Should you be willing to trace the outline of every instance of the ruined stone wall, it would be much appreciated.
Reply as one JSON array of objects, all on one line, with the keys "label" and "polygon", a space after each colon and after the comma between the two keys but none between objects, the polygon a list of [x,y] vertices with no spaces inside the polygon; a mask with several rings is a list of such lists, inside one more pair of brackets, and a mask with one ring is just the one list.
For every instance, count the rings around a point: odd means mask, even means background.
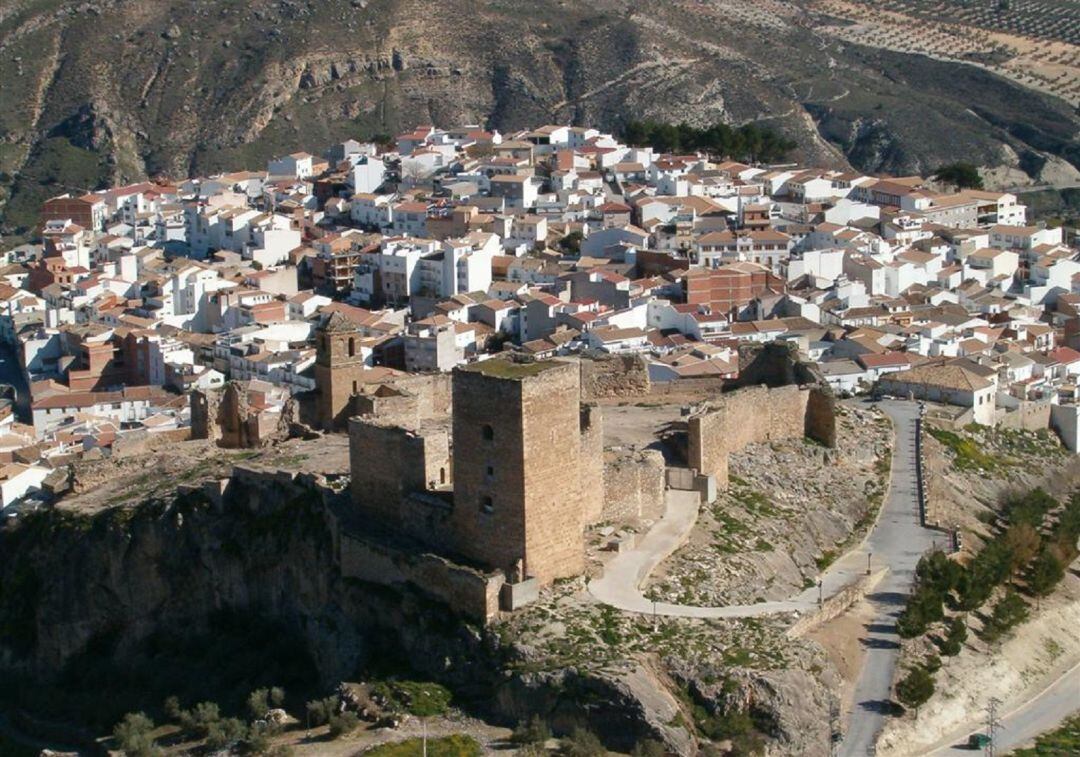
[{"label": "ruined stone wall", "polygon": [[430,486],[449,482],[450,470],[449,439],[444,429],[431,429],[420,432],[393,426],[387,426],[354,418],[349,423],[350,443],[349,447],[352,499],[360,511],[383,522],[401,526],[401,502],[410,493],[423,492]]},{"label": "ruined stone wall", "polygon": [[761,345],[747,345],[740,347],[739,354],[740,371],[738,378],[731,382],[732,386],[743,387],[763,384],[772,387],[780,387],[790,385],[826,384],[825,380],[816,364],[805,360],[793,344],[786,342],[772,342]]},{"label": "ruined stone wall", "polygon": [[446,604],[456,612],[482,622],[488,621],[497,614],[499,589],[505,581],[501,575],[488,575],[468,567],[455,564],[439,556],[428,553],[412,553],[354,535],[344,534],[340,544],[340,563],[342,576],[381,585],[401,587],[406,584]]},{"label": "ruined stone wall", "polygon": [[216,423],[218,394],[194,390],[189,394],[189,402],[191,417],[191,439],[205,439],[216,442],[220,437],[220,430]]},{"label": "ruined stone wall", "polygon": [[688,465],[706,475],[714,475],[720,485],[725,486],[728,479],[728,455],[752,443],[780,439],[801,438],[805,433],[806,416],[810,390],[789,386],[770,389],[759,385],[735,391],[714,399],[706,409],[688,420]]},{"label": "ruined stone wall", "polygon": [[419,409],[419,397],[412,392],[402,389],[394,388],[389,385],[380,385],[370,392],[363,392],[353,397],[353,415],[384,424],[413,429],[418,428],[421,421]]},{"label": "ruined stone wall", "polygon": [[447,373],[410,375],[395,378],[387,385],[405,390],[415,395],[417,399],[417,411],[420,422],[431,420],[442,420],[448,418],[451,412],[453,395],[451,374]]},{"label": "ruined stone wall", "polygon": [[1047,401],[1022,401],[1016,408],[1003,412],[999,411],[996,426],[1003,428],[1032,431],[1037,431],[1049,428],[1051,424],[1051,403]]},{"label": "ruined stone wall", "polygon": [[655,520],[661,516],[664,509],[665,475],[666,467],[662,453],[656,450],[643,450],[626,453],[610,452],[605,456],[603,474],[603,508],[598,522],[615,522],[640,519]]},{"label": "ruined stone wall", "polygon": [[582,501],[582,516],[585,525],[602,521],[602,511],[604,507],[604,445],[602,408],[594,405],[582,405],[581,410],[581,432],[579,466],[580,489]]},{"label": "ruined stone wall", "polygon": [[829,388],[822,386],[813,386],[808,390],[809,394],[807,402],[805,424],[805,435],[830,448],[835,448],[837,443],[836,432],[836,401],[835,396]]},{"label": "ruined stone wall", "polygon": [[581,396],[583,401],[625,397],[639,397],[649,394],[651,386],[646,361],[639,355],[616,356],[612,355],[594,356],[580,359],[581,385]]}]

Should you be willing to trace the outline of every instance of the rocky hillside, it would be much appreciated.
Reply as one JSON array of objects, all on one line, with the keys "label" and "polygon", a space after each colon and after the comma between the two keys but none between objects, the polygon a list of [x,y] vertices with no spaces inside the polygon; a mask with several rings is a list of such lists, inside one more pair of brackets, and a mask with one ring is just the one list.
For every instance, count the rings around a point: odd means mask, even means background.
[{"label": "rocky hillside", "polygon": [[[71,493],[57,507],[0,527],[0,678],[14,685],[0,687],[0,708],[63,724],[58,740],[85,741],[108,731],[124,712],[142,710],[159,717],[163,700],[173,694],[185,702],[216,700],[226,712],[242,709],[247,694],[258,686],[283,685],[300,703],[330,691],[337,682],[406,675],[447,685],[462,709],[510,725],[538,713],[560,734],[585,724],[613,748],[629,751],[642,738],[663,739],[675,753],[689,753],[698,739],[773,740],[788,754],[818,754],[808,744],[823,745],[821,713],[828,711],[830,675],[820,654],[807,644],[784,640],[784,623],[661,622],[619,614],[583,600],[582,582],[566,582],[534,607],[492,627],[478,628],[413,590],[342,578],[336,563],[337,524],[347,521],[349,508],[329,480],[302,472],[291,484],[276,473],[277,465],[307,470],[334,453],[325,438],[257,452],[220,452],[194,441],[122,461],[78,465]],[[235,477],[219,504],[182,485],[217,479],[238,462],[248,472]]]},{"label": "rocky hillside", "polygon": [[338,138],[390,133],[419,122],[483,122],[503,129],[555,120],[595,124],[616,130],[625,119],[646,117],[695,123],[765,121],[798,139],[802,159],[880,171],[928,171],[943,161],[959,159],[1069,175],[1075,162],[1077,119],[1068,104],[975,67],[853,44],[831,33],[842,25],[806,0],[770,2],[579,0],[448,0],[437,5],[415,0],[11,0],[0,6],[0,70],[4,106],[0,111],[0,198],[8,231],[32,225],[41,196],[66,188],[87,189],[115,180],[262,165],[267,156],[284,150],[317,149]]}]

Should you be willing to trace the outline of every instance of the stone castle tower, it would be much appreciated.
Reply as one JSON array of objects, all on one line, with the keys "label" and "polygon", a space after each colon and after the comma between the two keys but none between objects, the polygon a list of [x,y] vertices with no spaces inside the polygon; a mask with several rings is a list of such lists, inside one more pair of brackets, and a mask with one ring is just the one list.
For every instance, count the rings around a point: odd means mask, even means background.
[{"label": "stone castle tower", "polygon": [[325,430],[341,430],[347,428],[348,417],[351,413],[352,396],[358,392],[364,368],[360,345],[361,333],[341,312],[335,312],[318,327],[316,334],[316,360],[314,369],[317,391],[318,425]]},{"label": "stone castle tower", "polygon": [[553,361],[526,363],[492,360],[455,370],[453,385],[454,508],[452,513],[455,548],[463,556],[522,577],[535,577],[543,586],[558,578],[578,575],[584,570],[583,509],[579,464],[582,443],[579,369],[576,364]]}]

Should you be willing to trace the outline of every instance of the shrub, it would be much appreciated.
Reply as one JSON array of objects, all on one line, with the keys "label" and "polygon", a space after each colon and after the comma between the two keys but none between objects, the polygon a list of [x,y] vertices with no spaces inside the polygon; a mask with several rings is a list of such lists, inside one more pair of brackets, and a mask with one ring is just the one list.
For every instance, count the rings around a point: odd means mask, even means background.
[{"label": "shrub", "polygon": [[551,738],[551,732],[546,722],[537,715],[533,715],[528,721],[520,721],[512,733],[511,740],[517,744],[542,744]]},{"label": "shrub", "polygon": [[380,695],[388,702],[391,709],[407,712],[412,715],[422,717],[440,715],[446,712],[450,705],[452,698],[451,692],[443,686],[434,682],[393,681],[378,683],[374,688],[373,693]]},{"label": "shrub", "polygon": [[338,707],[338,701],[337,697],[329,697],[310,701],[306,705],[309,722],[314,725],[318,726],[327,723],[331,717],[337,713]]},{"label": "shrub", "polygon": [[1005,534],[1004,540],[1009,552],[1009,575],[1015,575],[1018,571],[1035,557],[1041,547],[1041,538],[1034,526],[1026,522],[1022,522],[1011,525]]},{"label": "shrub", "polygon": [[217,721],[208,726],[205,745],[212,750],[217,751],[232,747],[247,736],[247,727],[244,722],[236,718],[225,718]]},{"label": "shrub", "polygon": [[568,757],[603,757],[607,752],[597,737],[589,731],[582,728],[575,728],[570,736],[562,740],[563,753]]},{"label": "shrub", "polygon": [[247,702],[247,706],[249,713],[253,719],[261,719],[265,717],[269,710],[273,707],[280,707],[284,700],[284,690],[279,687],[274,687],[270,688],[262,688],[254,690],[249,696]]},{"label": "shrub", "polygon": [[178,723],[182,714],[182,710],[178,697],[174,695],[166,698],[163,704],[163,710],[168,720],[174,723]]},{"label": "shrub", "polygon": [[666,757],[667,752],[663,744],[653,739],[646,739],[637,743],[631,753],[631,757]]},{"label": "shrub", "polygon": [[330,736],[335,739],[352,732],[359,727],[359,719],[355,712],[347,711],[346,712],[331,715],[328,720]]},{"label": "shrub", "polygon": [[896,694],[899,701],[906,707],[914,708],[917,715],[918,709],[934,694],[934,685],[932,675],[924,668],[917,666],[909,671],[906,677],[896,684]]},{"label": "shrub", "polygon": [[122,721],[116,725],[113,731],[113,737],[118,747],[129,757],[147,757],[158,754],[159,750],[154,743],[152,733],[155,727],[154,723],[148,716],[141,712],[126,714]]},{"label": "shrub", "polygon": [[198,703],[192,710],[185,710],[180,713],[179,719],[181,727],[184,732],[202,737],[208,736],[210,727],[220,720],[220,710],[217,704],[212,702]]},{"label": "shrub", "polygon": [[936,655],[929,655],[923,662],[922,666],[928,673],[933,674],[940,670],[942,663],[940,658]]}]

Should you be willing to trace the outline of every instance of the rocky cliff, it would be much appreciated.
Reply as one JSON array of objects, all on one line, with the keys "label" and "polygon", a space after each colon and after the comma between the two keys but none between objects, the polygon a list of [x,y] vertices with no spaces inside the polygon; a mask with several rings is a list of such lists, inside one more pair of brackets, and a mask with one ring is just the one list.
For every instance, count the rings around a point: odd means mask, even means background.
[{"label": "rocky cliff", "polygon": [[0,78],[4,83],[4,107],[0,112],[0,195],[9,195],[4,218],[7,229],[31,226],[42,196],[69,188],[79,190],[138,177],[261,167],[269,155],[303,148],[315,151],[344,136],[370,137],[427,121],[443,125],[478,121],[503,129],[552,121],[571,121],[615,129],[631,117],[695,123],[764,121],[797,139],[803,160],[880,171],[926,171],[947,160],[966,159],[981,165],[1028,166],[1033,172],[1075,164],[1077,118],[1067,104],[973,66],[855,45],[829,36],[828,17],[809,0],[770,3],[601,0],[587,3],[576,0],[447,0],[435,10],[424,0],[32,0],[12,0],[0,8]]}]

